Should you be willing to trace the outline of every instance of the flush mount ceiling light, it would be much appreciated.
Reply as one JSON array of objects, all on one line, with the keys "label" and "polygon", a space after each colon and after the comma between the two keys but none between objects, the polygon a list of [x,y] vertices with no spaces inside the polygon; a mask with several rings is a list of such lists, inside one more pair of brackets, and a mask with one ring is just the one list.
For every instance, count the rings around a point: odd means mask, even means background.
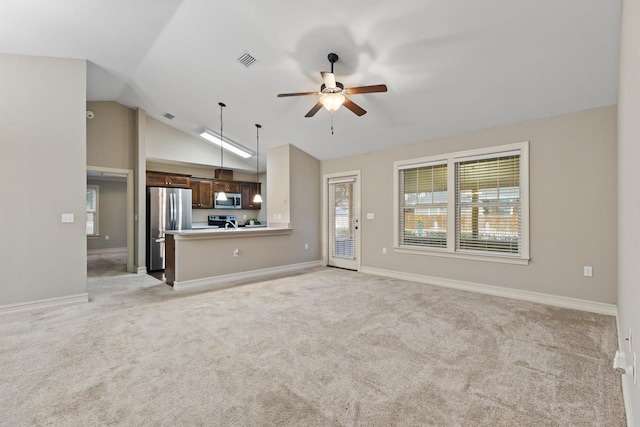
[{"label": "flush mount ceiling light", "polygon": [[[229,141],[230,140],[226,139],[222,142],[222,148],[243,158],[248,158],[254,154],[243,148],[237,144]],[[221,146],[221,138],[218,134],[208,129],[206,129],[199,135],[208,141],[218,146]]]}]

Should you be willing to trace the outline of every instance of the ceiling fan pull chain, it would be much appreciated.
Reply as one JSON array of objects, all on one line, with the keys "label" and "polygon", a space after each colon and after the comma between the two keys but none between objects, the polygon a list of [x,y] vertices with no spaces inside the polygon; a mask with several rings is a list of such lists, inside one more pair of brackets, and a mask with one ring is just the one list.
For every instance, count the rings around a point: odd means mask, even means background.
[{"label": "ceiling fan pull chain", "polygon": [[333,122],[334,115],[335,114],[331,113],[331,134],[334,135],[334,131]]}]

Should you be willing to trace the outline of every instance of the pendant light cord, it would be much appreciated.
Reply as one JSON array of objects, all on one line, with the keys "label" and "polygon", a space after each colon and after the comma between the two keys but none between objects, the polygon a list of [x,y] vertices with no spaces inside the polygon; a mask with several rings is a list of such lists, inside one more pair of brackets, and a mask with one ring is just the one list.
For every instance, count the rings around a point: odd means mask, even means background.
[{"label": "pendant light cord", "polygon": [[255,124],[256,128],[256,141],[257,139],[256,146],[256,184],[260,183],[259,182],[259,130],[262,126],[259,124]]},{"label": "pendant light cord", "polygon": [[226,107],[225,103],[219,102],[220,108],[220,137],[221,145],[220,143],[221,151],[221,164],[220,169],[221,167],[221,172],[220,172],[222,175],[223,165],[223,107]]}]

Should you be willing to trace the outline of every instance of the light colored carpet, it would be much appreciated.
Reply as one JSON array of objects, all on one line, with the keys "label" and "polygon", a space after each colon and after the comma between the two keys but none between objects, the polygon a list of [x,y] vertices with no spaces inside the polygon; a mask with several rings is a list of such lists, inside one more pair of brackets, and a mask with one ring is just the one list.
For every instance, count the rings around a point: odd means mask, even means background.
[{"label": "light colored carpet", "polygon": [[393,425],[536,426],[558,425],[625,426],[620,378],[610,365],[616,346],[615,318],[606,316],[319,267],[308,272],[216,291],[181,294],[147,276],[131,275],[90,279],[92,303],[0,319],[0,424],[9,426],[46,425],[64,426],[113,425],[389,426]]}]

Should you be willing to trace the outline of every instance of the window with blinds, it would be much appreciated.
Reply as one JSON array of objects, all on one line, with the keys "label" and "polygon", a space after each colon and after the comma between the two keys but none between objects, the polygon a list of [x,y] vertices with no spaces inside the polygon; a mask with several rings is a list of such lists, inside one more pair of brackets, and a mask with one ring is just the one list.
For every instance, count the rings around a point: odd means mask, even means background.
[{"label": "window with blinds", "polygon": [[461,250],[519,254],[521,233],[520,178],[520,155],[510,155],[501,157],[464,161],[456,163],[455,183],[456,217],[456,249]]},{"label": "window with blinds", "polygon": [[421,247],[447,247],[447,164],[440,164],[436,165],[423,165],[399,170],[400,193],[400,244]]},{"label": "window with blinds", "polygon": [[394,245],[401,250],[423,249],[420,253],[475,259],[479,256],[491,257],[500,262],[525,263],[529,260],[528,215],[528,142],[524,142],[415,159],[394,162],[397,182],[396,191],[396,230],[394,236]]}]

